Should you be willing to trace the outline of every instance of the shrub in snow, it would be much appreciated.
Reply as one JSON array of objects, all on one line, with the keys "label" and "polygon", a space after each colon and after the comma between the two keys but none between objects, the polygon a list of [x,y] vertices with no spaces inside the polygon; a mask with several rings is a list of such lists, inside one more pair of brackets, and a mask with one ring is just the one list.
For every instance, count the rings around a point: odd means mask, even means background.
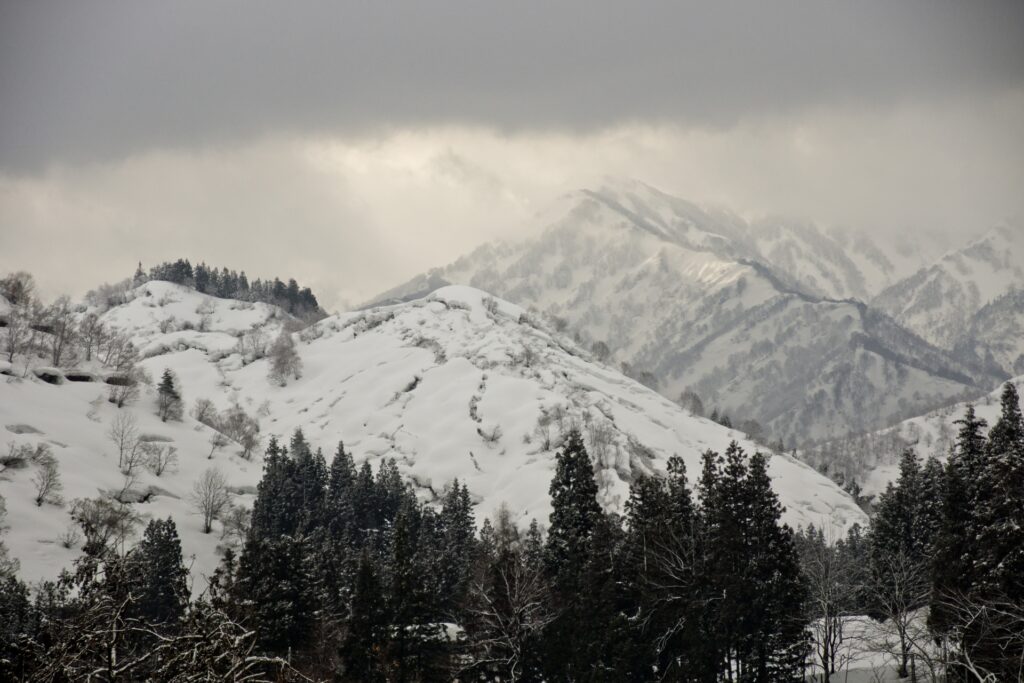
[{"label": "shrub in snow", "polygon": [[488,428],[477,427],[477,432],[486,443],[491,444],[497,443],[501,439],[503,432],[500,426],[496,424]]},{"label": "shrub in snow", "polygon": [[191,415],[197,421],[212,428],[217,428],[217,412],[215,404],[211,400],[204,398],[198,398],[195,402]]},{"label": "shrub in snow", "polygon": [[78,546],[82,539],[81,533],[77,527],[73,525],[69,525],[61,534],[59,534],[57,539],[61,546],[67,549],[72,549]]},{"label": "shrub in snow", "polygon": [[496,316],[498,314],[499,308],[497,301],[492,297],[486,297],[481,300],[484,310],[492,316]]},{"label": "shrub in snow", "polygon": [[284,386],[289,376],[297,380],[301,377],[301,361],[290,333],[282,329],[270,350],[270,368],[268,376],[272,382]]},{"label": "shrub in snow", "polygon": [[145,453],[145,463],[147,467],[155,476],[159,477],[166,471],[176,466],[178,460],[176,447],[169,445],[163,445],[152,443],[147,443],[142,446]]}]

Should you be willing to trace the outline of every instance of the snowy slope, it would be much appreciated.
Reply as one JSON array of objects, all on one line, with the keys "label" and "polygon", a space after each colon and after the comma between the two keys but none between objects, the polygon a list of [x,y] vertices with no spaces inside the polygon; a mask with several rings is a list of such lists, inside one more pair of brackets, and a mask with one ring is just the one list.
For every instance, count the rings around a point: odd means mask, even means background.
[{"label": "snowy slope", "polygon": [[[449,282],[469,285],[564,319],[585,345],[606,342],[615,361],[628,364],[634,377],[649,373],[647,382],[672,399],[685,389],[696,390],[708,411],[716,407],[736,419],[755,419],[775,437],[799,443],[883,426],[964,396],[988,391],[999,377],[967,359],[958,360],[904,331],[854,300],[824,297],[814,291],[858,289],[862,271],[844,259],[847,250],[808,227],[769,225],[762,231],[729,214],[704,212],[693,205],[639,185],[576,193],[563,199],[544,216],[547,227],[538,238],[515,244],[490,245],[382,295],[376,301],[398,301],[421,296]],[[780,267],[768,266],[768,254]]]},{"label": "snowy slope", "polygon": [[1008,224],[997,228],[962,248],[948,253],[936,262],[884,290],[873,300],[873,304],[892,315],[899,322],[934,344],[944,348],[953,348],[971,326],[974,315],[983,307],[1013,289],[1024,287],[1024,225]]},{"label": "snowy slope", "polygon": [[[933,456],[944,461],[954,444],[959,427],[954,423],[963,417],[968,402],[959,402],[903,421],[889,428],[852,438],[824,444],[800,456],[814,465],[827,464],[831,472],[843,477],[848,475],[862,486],[864,495],[878,495],[898,474],[898,459],[906,448],[912,448],[923,459]],[[998,420],[1000,413],[1000,398],[1003,390],[1002,385],[995,390],[972,401],[978,416],[986,420],[990,428]],[[1009,380],[1020,392],[1024,390],[1024,375]]]},{"label": "snowy slope", "polygon": [[[278,329],[282,315],[211,298],[170,283],[150,282],[134,292],[133,300],[104,314],[105,321],[130,331],[150,355],[142,363],[153,377],[169,367],[179,375],[187,405],[204,396],[224,408],[235,402],[260,418],[262,434],[287,437],[300,426],[311,442],[329,451],[342,439],[358,461],[395,458],[422,498],[431,501],[454,477],[466,482],[478,504],[477,519],[490,515],[503,501],[522,521],[534,517],[545,521],[549,512],[548,488],[554,465],[554,449],[560,430],[573,423],[581,425],[596,466],[603,505],[621,511],[630,479],[638,473],[663,472],[668,456],[680,454],[695,477],[702,450],[721,450],[742,435],[687,413],[656,393],[601,364],[519,308],[467,287],[447,287],[422,300],[327,318],[295,335],[304,368],[302,378],[281,387],[268,382],[266,359],[243,363],[240,354],[231,352],[228,337],[254,323]],[[6,442],[51,444],[60,464],[67,500],[95,495],[121,485],[113,447],[104,435],[116,414],[99,383],[45,384],[38,379],[5,378],[0,384],[0,422]],[[209,457],[211,430],[188,417],[181,423],[161,423],[153,413],[153,390],[128,409],[138,417],[143,432],[178,446],[180,462],[175,473],[143,474],[139,488],[155,487],[150,501],[136,505],[145,516],[173,515],[179,524],[186,554],[194,557],[197,584],[215,566],[219,527],[205,536],[187,498],[194,480],[212,463],[223,470],[240,504],[251,504],[251,492],[260,475],[260,461],[244,462],[233,444]],[[27,577],[52,576],[75,555],[54,541],[70,522],[67,507],[34,506],[30,484],[33,468],[0,472],[0,492],[7,498],[12,528],[7,540]],[[826,524],[843,529],[866,518],[850,497],[809,467],[784,455],[773,455],[769,469],[791,525]],[[203,330],[158,329],[165,318],[189,319],[198,308],[212,308]]]},{"label": "snowy slope", "polygon": [[[53,386],[31,377],[25,379],[0,376],[0,390],[0,450],[6,454],[10,444],[49,445],[58,462],[63,488],[64,505],[35,506],[32,479],[37,466],[0,470],[0,493],[6,498],[9,527],[4,539],[14,557],[20,560],[22,576],[28,579],[53,578],[78,554],[80,547],[66,549],[57,540],[73,523],[70,517],[71,502],[79,498],[91,498],[121,490],[124,480],[118,469],[118,454],[107,434],[119,410],[107,401],[107,387],[100,383],[65,383]],[[143,468],[133,491],[153,494],[148,502],[135,504],[144,520],[171,516],[176,520],[187,559],[200,590],[219,560],[215,551],[220,538],[218,530],[206,535],[189,499],[195,479],[209,467],[216,467],[225,474],[237,505],[251,505],[253,493],[263,471],[260,461],[245,462],[229,447],[209,458],[212,430],[187,417],[180,423],[162,423],[154,412],[155,393],[150,388],[134,407],[123,408],[136,416],[143,439],[177,447],[178,465],[158,477]]]},{"label": "snowy slope", "polygon": [[969,327],[958,337],[953,351],[960,357],[971,358],[997,366],[1015,375],[1024,374],[1024,287],[1012,289],[984,306],[972,316]]}]

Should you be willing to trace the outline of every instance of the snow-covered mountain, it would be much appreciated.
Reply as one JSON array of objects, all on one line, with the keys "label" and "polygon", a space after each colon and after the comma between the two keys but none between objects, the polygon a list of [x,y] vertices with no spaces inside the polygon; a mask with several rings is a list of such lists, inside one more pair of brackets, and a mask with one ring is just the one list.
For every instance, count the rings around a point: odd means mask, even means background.
[{"label": "snow-covered mountain", "polygon": [[[944,462],[954,444],[959,427],[954,423],[963,417],[968,402],[958,402],[903,421],[886,429],[824,444],[801,454],[803,459],[840,480],[851,479],[861,485],[864,496],[876,496],[884,490],[887,484],[898,476],[899,457],[906,448],[913,448],[923,460],[933,456]],[[1000,399],[1003,389],[1001,385],[992,392],[972,400],[977,416],[985,420],[991,428],[999,418],[1001,409]],[[1024,374],[1008,380],[1024,393]]]},{"label": "snow-covered mountain", "polygon": [[[887,312],[899,322],[935,345],[949,349],[978,342],[999,347],[1016,343],[1012,329],[1000,329],[990,311],[976,321],[975,316],[987,306],[1015,289],[1024,288],[1024,225],[1007,224],[994,229],[962,248],[948,253],[934,263],[883,290],[873,300],[872,304]],[[1004,310],[1009,305],[1012,315],[1020,316],[1020,296],[1000,303]],[[1017,358],[996,355],[1004,370],[1010,371]]]},{"label": "snow-covered mountain", "polygon": [[[983,393],[998,380],[998,373],[935,348],[856,300],[831,297],[823,293],[866,294],[869,283],[900,272],[877,248],[862,240],[855,250],[809,226],[775,224],[751,225],[731,214],[705,210],[637,183],[569,194],[542,217],[546,227],[539,237],[518,243],[489,245],[380,296],[375,302],[398,301],[420,296],[447,283],[466,284],[564,319],[585,345],[606,343],[614,358],[670,398],[685,390],[696,391],[709,413],[714,406],[736,420],[756,419],[771,435],[793,443],[877,428],[967,395]],[[864,255],[860,266],[851,259],[851,253]]]},{"label": "snow-covered mountain", "polygon": [[[262,435],[286,437],[301,427],[309,441],[330,453],[340,439],[359,461],[393,458],[423,499],[431,500],[455,478],[468,484],[481,520],[504,502],[520,520],[547,520],[554,451],[564,429],[580,425],[595,462],[602,503],[611,509],[622,509],[630,480],[639,473],[662,473],[671,454],[683,456],[693,479],[699,471],[699,455],[706,449],[722,450],[735,438],[751,452],[757,448],[740,434],[684,411],[672,402],[605,365],[523,309],[467,287],[445,287],[424,299],[327,318],[294,334],[303,366],[302,377],[281,387],[268,381],[268,360],[238,352],[240,335],[276,335],[289,318],[275,307],[213,298],[175,284],[151,281],[128,293],[128,302],[102,314],[103,322],[129,333],[143,352],[142,366],[155,378],[168,367],[178,376],[187,406],[207,397],[221,410],[237,405],[260,420]],[[0,368],[0,422],[3,448],[46,445],[59,463],[65,505],[35,504],[32,482],[38,465],[0,468],[0,491],[7,500],[10,527],[6,540],[26,577],[51,577],[78,553],[57,540],[70,525],[70,501],[122,490],[124,481],[108,431],[119,414],[133,414],[145,442],[177,449],[178,463],[160,476],[142,469],[129,497],[143,517],[175,517],[198,589],[216,564],[220,525],[206,535],[190,498],[193,483],[210,466],[224,472],[237,505],[248,505],[261,473],[260,455],[244,460],[237,444],[214,448],[215,431],[186,414],[182,422],[161,422],[155,414],[155,390],[148,386],[136,402],[120,410],[108,402],[103,370],[48,368],[45,382],[22,362]],[[791,525],[819,524],[843,529],[866,518],[851,498],[828,479],[788,455],[772,455],[769,470]]]}]

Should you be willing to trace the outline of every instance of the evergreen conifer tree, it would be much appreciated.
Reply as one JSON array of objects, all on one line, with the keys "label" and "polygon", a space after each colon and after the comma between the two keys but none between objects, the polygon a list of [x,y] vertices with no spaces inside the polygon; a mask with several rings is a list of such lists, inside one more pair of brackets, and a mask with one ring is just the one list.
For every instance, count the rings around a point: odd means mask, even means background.
[{"label": "evergreen conifer tree", "polygon": [[157,413],[161,420],[165,422],[169,420],[181,421],[183,413],[183,400],[174,376],[170,369],[165,369],[158,386],[157,407]]},{"label": "evergreen conifer tree", "polygon": [[169,517],[165,520],[155,519],[150,521],[139,543],[130,555],[130,564],[134,580],[133,592],[139,597],[132,607],[132,612],[147,623],[154,625],[171,625],[183,619],[188,601],[187,570],[183,564],[180,540],[173,520]]}]

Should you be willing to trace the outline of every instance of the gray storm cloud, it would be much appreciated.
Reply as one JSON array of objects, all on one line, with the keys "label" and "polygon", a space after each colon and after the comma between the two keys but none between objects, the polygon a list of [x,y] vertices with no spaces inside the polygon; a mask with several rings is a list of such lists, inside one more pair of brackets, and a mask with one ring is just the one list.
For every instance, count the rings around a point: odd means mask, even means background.
[{"label": "gray storm cloud", "polygon": [[108,159],[152,148],[218,144],[269,133],[339,133],[442,123],[483,124],[509,129],[581,130],[635,121],[723,127],[748,119],[821,105],[874,106],[931,98],[977,98],[1024,83],[1024,2],[778,2],[635,3],[591,1],[558,3],[392,2],[7,2],[0,9],[0,166],[14,172],[36,169],[51,162]]},{"label": "gray storm cloud", "polygon": [[553,3],[269,1],[55,2],[0,2],[0,271],[30,269],[48,295],[85,290],[161,260],[182,256],[248,270],[252,276],[298,276],[334,308],[357,302],[482,243],[537,229],[533,214],[561,192],[598,183],[604,175],[633,177],[694,201],[722,204],[746,215],[785,214],[887,238],[952,245],[1024,209],[1024,2],[802,2],[563,2]]}]

